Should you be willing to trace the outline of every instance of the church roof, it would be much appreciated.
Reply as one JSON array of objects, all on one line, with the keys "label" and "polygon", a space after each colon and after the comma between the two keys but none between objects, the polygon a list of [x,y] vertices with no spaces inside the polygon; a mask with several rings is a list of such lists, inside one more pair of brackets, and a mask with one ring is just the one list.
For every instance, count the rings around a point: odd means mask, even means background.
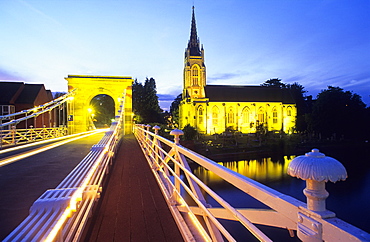
[{"label": "church roof", "polygon": [[244,86],[222,85],[205,85],[205,91],[206,97],[212,102],[281,102],[287,104],[294,104],[295,102],[289,90],[271,87],[255,86]]},{"label": "church roof", "polygon": [[200,46],[199,41],[197,34],[196,23],[195,18],[194,7],[193,5],[192,16],[191,31],[190,35],[190,39],[188,43],[188,48],[190,51],[190,56],[201,56]]}]

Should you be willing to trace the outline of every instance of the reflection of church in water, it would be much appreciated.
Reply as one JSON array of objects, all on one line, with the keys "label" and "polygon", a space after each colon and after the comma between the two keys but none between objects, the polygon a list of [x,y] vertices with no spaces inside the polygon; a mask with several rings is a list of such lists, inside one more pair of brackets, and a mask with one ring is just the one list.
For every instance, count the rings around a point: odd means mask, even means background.
[{"label": "reflection of church in water", "polygon": [[296,106],[294,101],[288,90],[269,87],[255,86],[213,85],[206,85],[206,69],[204,59],[204,50],[198,41],[194,10],[193,7],[190,39],[187,47],[185,51],[183,86],[182,100],[179,107],[180,113],[180,129],[182,129],[188,124],[196,128],[199,132],[208,134],[221,133],[228,129],[237,130],[244,133],[255,133],[257,126],[262,125],[267,131],[283,131],[287,133],[291,132],[295,126],[296,114]]}]

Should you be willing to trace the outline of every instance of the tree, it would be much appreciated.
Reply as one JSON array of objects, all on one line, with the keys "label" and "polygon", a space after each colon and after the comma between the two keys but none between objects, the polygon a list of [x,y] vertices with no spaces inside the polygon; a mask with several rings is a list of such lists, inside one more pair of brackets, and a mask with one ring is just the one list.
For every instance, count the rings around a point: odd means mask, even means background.
[{"label": "tree", "polygon": [[293,99],[296,104],[297,109],[296,128],[297,131],[302,131],[300,132],[307,130],[306,115],[307,112],[309,112],[309,109],[308,109],[305,95],[304,95],[307,91],[304,90],[304,87],[296,82],[292,84],[288,84],[282,83],[282,80],[277,78],[273,78],[275,79],[270,79],[264,82],[264,83],[260,85],[264,87],[269,87],[283,89],[286,95],[291,95]]},{"label": "tree", "polygon": [[313,108],[311,116],[309,120],[309,128],[313,131],[320,133],[325,137],[342,138],[340,137],[349,138],[361,138],[367,135],[368,130],[367,126],[368,126],[366,118],[366,106],[362,101],[360,96],[349,91],[345,91],[338,87],[328,86],[328,89],[323,90],[318,94],[317,99],[313,105]]},{"label": "tree", "polygon": [[301,85],[296,82],[292,84],[287,84],[286,87],[289,91],[293,98],[296,104],[297,110],[296,129],[299,131],[305,131],[307,128],[307,124],[305,120],[305,116],[308,111],[309,113],[308,103],[306,102],[306,98],[304,94],[307,92],[302,85]]},{"label": "tree", "polygon": [[53,94],[53,98],[56,99],[68,93],[64,92],[56,92],[54,93]]},{"label": "tree", "polygon": [[261,86],[268,87],[274,87],[282,89],[286,87],[286,84],[285,84],[281,82],[281,79],[275,78],[274,79],[270,79],[266,81],[262,84],[261,85]]},{"label": "tree", "polygon": [[171,112],[173,122],[177,124],[178,126],[179,124],[179,106],[182,99],[182,94],[179,94],[174,100],[171,104],[170,109],[170,114]]},{"label": "tree", "polygon": [[146,78],[144,85],[136,80],[134,82],[132,86],[133,92],[133,111],[136,116],[136,121],[139,123],[163,123],[161,116],[162,110],[159,105],[156,89],[156,84],[154,78],[149,78],[151,79]]}]

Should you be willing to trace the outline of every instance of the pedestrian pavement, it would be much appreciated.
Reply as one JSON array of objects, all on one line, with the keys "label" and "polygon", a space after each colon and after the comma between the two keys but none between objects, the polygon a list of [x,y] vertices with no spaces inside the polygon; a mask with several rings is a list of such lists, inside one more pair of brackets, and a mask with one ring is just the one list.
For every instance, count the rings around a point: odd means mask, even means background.
[{"label": "pedestrian pavement", "polygon": [[167,241],[171,242],[184,241],[174,220],[154,176],[151,171],[138,143],[133,135],[128,135],[124,137],[116,155],[109,179],[103,188],[103,192],[98,205],[85,232],[84,237],[81,241],[101,242],[99,241],[142,242],[149,241],[153,242],[160,241]]}]

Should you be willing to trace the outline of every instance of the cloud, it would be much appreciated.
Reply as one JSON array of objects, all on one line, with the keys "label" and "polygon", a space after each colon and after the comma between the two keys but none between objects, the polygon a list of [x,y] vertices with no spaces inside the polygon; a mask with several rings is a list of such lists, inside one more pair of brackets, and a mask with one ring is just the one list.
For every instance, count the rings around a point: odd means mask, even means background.
[{"label": "cloud", "polygon": [[233,73],[219,73],[207,78],[207,81],[211,81],[226,80],[232,79],[236,77],[239,77],[240,75],[241,74]]},{"label": "cloud", "polygon": [[5,80],[20,81],[24,81],[24,78],[20,77],[20,76],[14,73],[12,73],[9,71],[5,70],[1,68],[0,69],[0,80]]},{"label": "cloud", "polygon": [[19,0],[20,4],[21,3],[29,9],[36,14],[40,16],[49,22],[51,22],[57,25],[61,25],[58,21],[41,11],[30,4],[23,0]]},{"label": "cloud", "polygon": [[157,94],[159,100],[162,101],[170,101],[172,102],[176,97],[176,95],[166,94]]}]

